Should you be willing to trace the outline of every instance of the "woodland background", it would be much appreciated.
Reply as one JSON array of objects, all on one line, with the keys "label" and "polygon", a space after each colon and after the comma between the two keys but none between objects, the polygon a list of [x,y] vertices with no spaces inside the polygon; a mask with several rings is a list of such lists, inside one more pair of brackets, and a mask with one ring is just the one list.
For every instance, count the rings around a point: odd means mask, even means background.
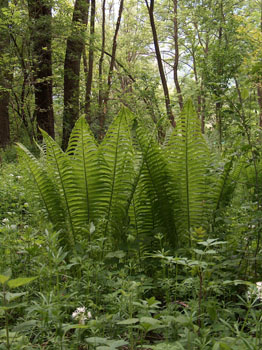
[{"label": "woodland background", "polygon": [[71,1],[27,0],[0,0],[0,341],[0,349],[79,350],[262,350],[262,147],[262,1],[205,0],[201,1],[173,0],[117,1],[79,0]]},{"label": "woodland background", "polygon": [[74,3],[70,1],[13,1],[1,0],[1,71],[0,82],[1,90],[0,109],[1,126],[0,141],[2,147],[16,141],[33,142],[33,138],[41,138],[38,126],[57,139],[65,150],[73,126],[80,115],[85,115],[98,140],[102,138],[106,129],[123,103],[136,113],[142,113],[153,125],[164,115],[167,129],[168,120],[173,126],[185,99],[192,97],[202,125],[202,133],[211,129],[214,141],[220,147],[231,138],[227,136],[246,134],[251,126],[262,126],[261,54],[262,6],[260,1],[124,1],[106,1],[78,0]]}]

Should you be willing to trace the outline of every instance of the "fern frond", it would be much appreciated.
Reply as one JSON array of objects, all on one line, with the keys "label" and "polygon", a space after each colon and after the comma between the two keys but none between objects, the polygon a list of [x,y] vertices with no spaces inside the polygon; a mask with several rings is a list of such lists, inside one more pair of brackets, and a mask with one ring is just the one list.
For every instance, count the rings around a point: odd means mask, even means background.
[{"label": "fern frond", "polygon": [[149,139],[142,124],[137,127],[136,134],[144,160],[144,164],[140,178],[140,182],[136,194],[137,219],[141,231],[150,236],[155,231],[165,233],[169,241],[173,246],[177,246],[177,240],[176,229],[173,214],[173,204],[172,191],[170,191],[170,184],[166,161],[161,148],[153,137]]},{"label": "fern frond", "polygon": [[89,126],[84,117],[81,117],[76,123],[70,137],[68,147],[66,152],[70,157],[71,162],[75,176],[76,182],[78,189],[79,195],[82,196],[82,203],[83,211],[87,214],[83,221],[91,222],[96,220],[99,211],[95,204],[96,192],[97,187],[101,186],[100,182],[102,178],[101,170],[99,165],[97,145],[95,139]]},{"label": "fern frond", "polygon": [[206,211],[207,199],[207,189],[206,174],[209,155],[209,151],[204,138],[201,132],[200,122],[194,109],[192,102],[188,101],[185,105],[180,117],[177,121],[177,125],[166,149],[166,155],[171,176],[173,180],[175,200],[175,216],[179,233],[184,234],[194,227],[205,226],[207,221]]},{"label": "fern frond", "polygon": [[60,195],[61,201],[62,202],[66,213],[67,221],[71,235],[71,239],[72,243],[76,244],[76,235],[82,231],[80,230],[88,224],[88,214],[82,204],[83,202],[83,193],[80,193],[77,183],[76,175],[72,163],[72,159],[68,155],[64,153],[58,145],[45,131],[41,130],[46,147],[46,160],[48,164],[49,172],[52,172],[54,184],[58,187]]},{"label": "fern frond", "polygon": [[222,173],[214,177],[214,186],[213,191],[209,194],[211,194],[211,200],[214,204],[213,208],[213,215],[215,218],[216,213],[219,208],[227,206],[229,203],[235,190],[237,184],[243,168],[244,166],[244,158],[240,158],[237,162],[234,155],[229,160],[225,162]]},{"label": "fern frond", "polygon": [[[100,165],[103,166],[102,173],[104,182],[104,186],[100,190],[101,194],[97,193],[98,197],[103,203],[104,212],[106,221],[104,232],[110,230],[114,238],[121,241],[125,240],[125,213],[126,203],[132,190],[134,174],[134,152],[132,142],[130,127],[133,117],[130,111],[123,107],[122,109],[111,125],[104,139],[99,148],[100,160]],[[103,163],[103,158],[105,162]]]},{"label": "fern frond", "polygon": [[[22,144],[18,143],[17,146],[18,152],[20,159],[23,163],[25,168],[29,171],[31,177],[36,185],[36,188],[39,195],[44,204],[47,214],[48,218],[53,224],[55,229],[64,231],[65,227],[65,217],[61,202],[60,196],[57,190],[57,188],[53,183],[47,172],[42,168],[42,166],[36,158]],[[70,243],[63,236],[62,243],[67,245]]]}]

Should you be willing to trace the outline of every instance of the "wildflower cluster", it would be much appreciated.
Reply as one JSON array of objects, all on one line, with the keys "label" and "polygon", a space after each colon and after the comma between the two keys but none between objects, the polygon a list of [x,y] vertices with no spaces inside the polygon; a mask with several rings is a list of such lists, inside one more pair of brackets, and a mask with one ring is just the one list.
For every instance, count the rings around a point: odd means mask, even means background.
[{"label": "wildflower cluster", "polygon": [[87,312],[85,307],[78,307],[72,314],[72,318],[78,321],[80,325],[81,324],[85,324],[85,321],[92,318],[92,315],[90,311]]},{"label": "wildflower cluster", "polygon": [[256,282],[256,285],[255,285],[250,288],[249,287],[248,293],[248,297],[252,297],[257,299],[261,301],[262,301],[262,282]]}]

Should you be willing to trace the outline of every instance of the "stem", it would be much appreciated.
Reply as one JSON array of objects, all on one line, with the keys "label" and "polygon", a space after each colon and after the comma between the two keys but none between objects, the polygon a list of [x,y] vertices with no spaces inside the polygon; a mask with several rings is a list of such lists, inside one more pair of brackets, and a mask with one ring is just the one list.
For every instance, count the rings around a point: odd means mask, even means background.
[{"label": "stem", "polygon": [[[8,350],[10,349],[9,331],[9,317],[8,312],[6,309],[4,310],[5,316],[5,322],[6,338],[6,345]],[[6,293],[5,284],[3,287],[3,304],[5,308],[7,306],[6,296]]]},{"label": "stem", "polygon": [[201,324],[201,312],[202,304],[203,288],[203,276],[202,271],[200,268],[199,274],[199,278],[200,286],[198,300],[198,319],[197,321],[199,329],[198,331],[200,334]]}]

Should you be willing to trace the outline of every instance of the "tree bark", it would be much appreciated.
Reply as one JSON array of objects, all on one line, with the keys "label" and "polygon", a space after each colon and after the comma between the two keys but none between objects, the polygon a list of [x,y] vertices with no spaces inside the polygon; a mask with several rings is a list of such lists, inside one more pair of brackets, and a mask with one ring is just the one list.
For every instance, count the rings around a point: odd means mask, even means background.
[{"label": "tree bark", "polygon": [[[9,95],[11,79],[10,74],[6,66],[7,60],[7,56],[6,56],[10,41],[9,42],[8,28],[3,26],[1,29],[0,52],[0,147],[5,148],[10,142],[9,114],[8,110],[9,102]],[[3,15],[2,14],[2,9],[8,7],[8,0],[0,0],[0,18],[2,19]]]},{"label": "tree bark", "polygon": [[[35,98],[35,113],[38,127],[46,131],[53,139],[55,135],[54,130],[54,121],[52,87],[52,51],[51,47],[52,35],[51,22],[52,24],[51,3],[52,2],[44,0],[28,0],[29,15],[31,23],[31,35],[33,58]],[[40,131],[37,136],[40,140],[42,137]]]},{"label": "tree bark", "polygon": [[85,42],[84,37],[87,25],[89,2],[86,0],[76,0],[75,2],[72,23],[71,33],[67,40],[66,52],[64,66],[64,102],[63,125],[63,131],[62,148],[65,150],[67,146],[70,135],[75,123],[79,116],[79,91],[80,69],[81,58]]},{"label": "tree bark", "polygon": [[104,126],[106,113],[107,113],[107,105],[111,88],[112,82],[112,77],[115,64],[116,60],[117,40],[117,38],[120,27],[122,15],[124,3],[124,0],[121,0],[120,2],[117,21],[112,45],[112,50],[110,64],[107,81],[107,87],[103,95],[102,113],[100,117],[100,136],[101,138],[101,133],[103,133]]},{"label": "tree bark", "polygon": [[91,96],[91,92],[93,77],[93,73],[94,53],[94,43],[95,23],[95,19],[96,5],[95,0],[91,0],[91,6],[90,27],[90,40],[89,51],[88,68],[88,72],[86,82],[86,90],[85,107],[85,111],[86,117],[90,125],[91,121],[91,114],[90,110]]},{"label": "tree bark", "polygon": [[165,99],[166,111],[168,117],[172,126],[175,126],[175,122],[173,113],[172,112],[169,94],[169,92],[165,75],[161,56],[158,39],[155,23],[154,18],[154,0],[150,0],[150,6],[148,0],[145,0],[149,15],[154,44],[158,67],[161,80]]},{"label": "tree bark", "polygon": [[262,128],[262,84],[260,81],[257,86],[257,95],[258,99],[259,111],[259,127]]},{"label": "tree bark", "polygon": [[100,138],[102,138],[103,130],[104,130],[105,116],[103,110],[103,65],[105,50],[105,6],[106,0],[103,0],[102,7],[102,36],[101,53],[99,61],[99,85],[98,106],[99,119],[100,131]]},{"label": "tree bark", "polygon": [[[260,76],[259,79],[257,86],[257,95],[259,110],[259,127],[262,128],[262,80]],[[260,0],[260,30],[262,34],[262,0]]]},{"label": "tree bark", "polygon": [[178,97],[179,105],[181,111],[183,107],[183,96],[182,96],[180,84],[178,78],[178,74],[179,54],[178,35],[178,25],[177,12],[178,2],[177,0],[173,0],[174,14],[174,21],[173,19],[174,25],[174,39],[175,51],[174,68],[173,72],[174,76],[174,81]]}]

